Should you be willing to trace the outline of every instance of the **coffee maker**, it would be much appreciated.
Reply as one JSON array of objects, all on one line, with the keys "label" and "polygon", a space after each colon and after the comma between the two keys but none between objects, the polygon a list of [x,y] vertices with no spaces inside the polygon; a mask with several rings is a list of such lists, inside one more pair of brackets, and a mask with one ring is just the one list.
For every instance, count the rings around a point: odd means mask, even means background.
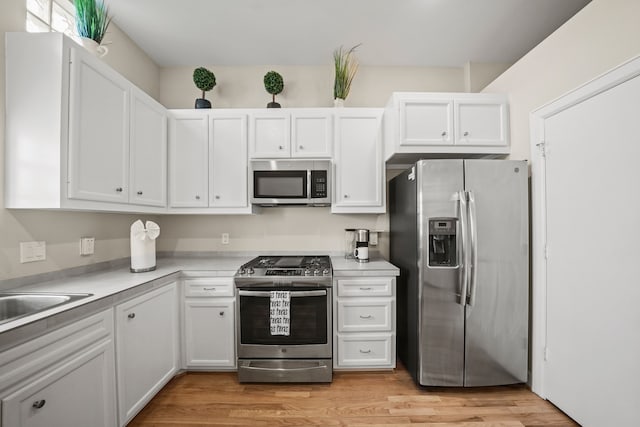
[{"label": "coffee maker", "polygon": [[364,263],[369,261],[369,241],[370,233],[368,229],[355,229],[355,242],[354,257],[356,261]]}]

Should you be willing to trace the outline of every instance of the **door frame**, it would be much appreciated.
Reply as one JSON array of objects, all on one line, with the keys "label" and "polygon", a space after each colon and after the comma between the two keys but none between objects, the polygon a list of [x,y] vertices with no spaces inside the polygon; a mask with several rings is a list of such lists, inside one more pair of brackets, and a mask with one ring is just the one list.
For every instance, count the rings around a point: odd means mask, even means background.
[{"label": "door frame", "polygon": [[532,300],[531,387],[533,392],[546,399],[544,379],[547,336],[547,308],[546,303],[547,293],[546,204],[546,172],[545,155],[548,150],[545,144],[545,120],[567,109],[640,75],[640,55],[610,70],[530,113],[530,139],[532,203],[532,251]]}]

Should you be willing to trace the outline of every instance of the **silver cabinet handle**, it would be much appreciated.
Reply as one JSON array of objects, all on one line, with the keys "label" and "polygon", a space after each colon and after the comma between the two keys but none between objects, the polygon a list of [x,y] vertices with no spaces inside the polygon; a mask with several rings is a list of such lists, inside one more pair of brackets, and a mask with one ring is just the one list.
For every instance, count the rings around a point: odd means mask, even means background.
[{"label": "silver cabinet handle", "polygon": [[469,134],[468,130],[467,132],[466,130],[463,135],[464,136],[468,136]]},{"label": "silver cabinet handle", "polygon": [[344,198],[349,198],[349,196],[350,195],[346,194],[345,193]]},{"label": "silver cabinet handle", "polygon": [[215,287],[211,287],[209,288],[203,288],[203,290],[208,291],[215,291],[216,289]]},{"label": "silver cabinet handle", "polygon": [[138,191],[137,194],[138,195],[143,195],[143,192],[142,191]]},{"label": "silver cabinet handle", "polygon": [[373,289],[370,287],[360,287],[359,289],[363,291],[368,291]]},{"label": "silver cabinet handle", "polygon": [[121,187],[119,187],[114,190],[117,192],[122,192],[123,190],[123,188]]},{"label": "silver cabinet handle", "polygon": [[196,200],[200,200],[200,196],[198,195],[196,195],[195,198]]},{"label": "silver cabinet handle", "polygon": [[284,148],[284,147],[280,145],[279,147],[278,145],[279,150],[283,150]]},{"label": "silver cabinet handle", "polygon": [[220,317],[224,317],[225,313],[224,311],[220,311],[219,314]]},{"label": "silver cabinet handle", "polygon": [[372,315],[365,315],[367,316],[360,315],[359,317],[362,319],[371,319],[372,317]]},{"label": "silver cabinet handle", "polygon": [[360,349],[359,352],[363,354],[370,354],[371,352],[371,350],[370,349],[366,350],[364,350]]},{"label": "silver cabinet handle", "polygon": [[136,315],[134,314],[136,313],[131,313],[126,316],[130,319],[134,319]]},{"label": "silver cabinet handle", "polygon": [[446,135],[447,137],[447,132],[445,131],[444,130],[441,134],[441,136],[445,137]]},{"label": "silver cabinet handle", "polygon": [[299,145],[299,149],[301,150],[304,149],[303,145]]},{"label": "silver cabinet handle", "polygon": [[219,195],[215,195],[215,199],[218,200],[220,199],[220,196]]},{"label": "silver cabinet handle", "polygon": [[38,400],[34,402],[33,401],[32,407],[37,409],[41,409],[46,403],[46,400],[42,399],[43,400]]}]

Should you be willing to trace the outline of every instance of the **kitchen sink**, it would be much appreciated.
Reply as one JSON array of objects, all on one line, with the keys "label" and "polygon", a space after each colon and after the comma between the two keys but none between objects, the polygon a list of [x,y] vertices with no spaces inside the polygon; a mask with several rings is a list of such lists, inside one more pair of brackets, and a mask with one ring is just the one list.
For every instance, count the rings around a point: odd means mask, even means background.
[{"label": "kitchen sink", "polygon": [[0,293],[0,324],[15,320],[21,317],[34,314],[48,309],[70,303],[93,295],[88,293],[59,294],[53,293],[6,293]]}]

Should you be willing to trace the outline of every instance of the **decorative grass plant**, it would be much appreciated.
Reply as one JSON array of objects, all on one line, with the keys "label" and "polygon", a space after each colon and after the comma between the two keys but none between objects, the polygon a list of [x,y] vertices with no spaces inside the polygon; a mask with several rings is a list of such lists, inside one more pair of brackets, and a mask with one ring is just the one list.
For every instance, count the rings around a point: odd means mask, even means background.
[{"label": "decorative grass plant", "polygon": [[79,36],[89,38],[100,44],[111,22],[112,17],[109,15],[108,8],[102,0],[74,0],[76,16],[76,27]]},{"label": "decorative grass plant", "polygon": [[349,94],[352,82],[358,70],[358,64],[353,55],[355,51],[360,45],[359,44],[347,50],[342,47],[335,50],[333,54],[334,58],[335,75],[334,82],[334,99],[338,99],[345,100]]}]

